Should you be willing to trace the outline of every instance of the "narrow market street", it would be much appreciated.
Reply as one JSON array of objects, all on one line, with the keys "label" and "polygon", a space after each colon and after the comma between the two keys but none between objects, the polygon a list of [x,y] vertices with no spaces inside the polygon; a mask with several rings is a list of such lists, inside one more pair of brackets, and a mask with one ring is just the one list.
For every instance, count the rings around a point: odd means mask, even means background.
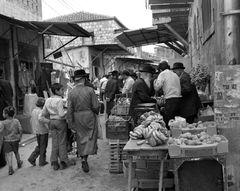
[{"label": "narrow market street", "polygon": [[240,191],[240,36],[240,0],[87,0],[66,1],[62,0],[0,0],[0,191]]},{"label": "narrow market street", "polygon": [[[127,184],[127,179],[121,174],[110,174],[108,169],[109,161],[109,146],[107,141],[99,140],[98,144],[99,150],[98,155],[88,157],[89,159],[90,173],[84,173],[81,167],[81,161],[74,155],[70,155],[69,154],[70,158],[75,158],[77,163],[76,166],[72,166],[65,170],[54,171],[49,164],[43,167],[35,166],[33,168],[27,160],[30,154],[36,146],[36,142],[29,144],[24,147],[20,147],[20,154],[23,161],[24,161],[22,169],[16,170],[14,175],[10,176],[8,174],[8,168],[7,166],[1,169],[0,170],[0,191],[73,191],[77,190],[82,191],[101,191],[105,190],[112,191],[122,191],[126,190]],[[47,152],[47,161],[49,161],[51,149],[51,138],[49,138],[49,142]],[[16,169],[16,162],[14,158],[14,168]]]}]

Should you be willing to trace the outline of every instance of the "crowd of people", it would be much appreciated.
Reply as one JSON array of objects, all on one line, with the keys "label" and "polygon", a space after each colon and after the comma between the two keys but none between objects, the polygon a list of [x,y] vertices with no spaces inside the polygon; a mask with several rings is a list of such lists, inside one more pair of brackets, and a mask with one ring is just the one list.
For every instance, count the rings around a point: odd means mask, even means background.
[{"label": "crowd of people", "polygon": [[130,105],[129,114],[134,120],[137,116],[136,109],[139,104],[148,103],[153,103],[157,104],[162,105],[162,102],[155,98],[163,96],[165,103],[162,112],[166,125],[170,119],[174,119],[175,116],[180,116],[186,118],[187,123],[193,123],[197,117],[198,112],[201,106],[200,98],[199,97],[195,85],[192,83],[190,75],[184,71],[185,68],[183,64],[179,62],[174,63],[172,69],[167,61],[161,61],[158,66],[156,71],[152,66],[148,65],[144,67],[140,70],[138,74],[133,75],[129,71],[125,70],[120,73],[117,71],[112,71],[110,76],[103,80],[102,87],[100,82],[101,93],[101,97],[104,97],[106,101],[107,113],[109,116],[114,105],[115,94],[127,94],[131,95],[131,101]]},{"label": "crowd of people", "polygon": [[[75,165],[75,161],[68,160],[68,132],[75,135],[77,146],[77,155],[81,158],[82,168],[84,172],[89,172],[88,156],[97,154],[97,139],[99,135],[98,128],[99,100],[106,102],[106,113],[108,117],[115,103],[115,98],[116,94],[130,94],[131,100],[129,114],[135,121],[136,117],[136,109],[139,104],[150,103],[161,105],[156,97],[163,96],[165,101],[164,108],[162,113],[166,124],[176,116],[184,117],[188,123],[193,123],[201,106],[200,100],[195,86],[191,81],[190,75],[184,71],[185,68],[183,64],[178,62],[174,64],[172,69],[166,61],[161,61],[156,71],[152,66],[147,65],[140,70],[138,74],[125,70],[120,73],[115,70],[102,78],[98,78],[91,83],[89,79],[89,75],[83,70],[75,70],[73,78],[74,82],[69,92],[66,100],[63,99],[64,93],[64,89],[62,85],[58,83],[54,83],[51,87],[52,96],[46,99],[39,97],[35,108],[32,112],[31,119],[31,124],[37,138],[37,146],[27,160],[31,165],[36,166],[36,161],[39,156],[39,166],[43,166],[47,165],[46,154],[48,143],[48,136],[50,130],[52,138],[52,148],[50,160],[53,170],[64,169],[71,165]],[[18,168],[21,168],[22,164],[18,151],[19,143],[22,136],[22,128],[20,122],[14,118],[15,114],[15,109],[11,106],[12,92],[11,86],[9,82],[0,79],[0,91],[1,101],[6,100],[4,103],[0,103],[3,114],[0,125],[0,135],[3,136],[3,147],[0,141],[1,156],[0,154],[0,165],[5,166],[4,153],[6,158],[9,169],[9,175],[13,174],[12,159],[14,153],[16,157]],[[94,91],[98,89],[100,94],[99,99]]]}]

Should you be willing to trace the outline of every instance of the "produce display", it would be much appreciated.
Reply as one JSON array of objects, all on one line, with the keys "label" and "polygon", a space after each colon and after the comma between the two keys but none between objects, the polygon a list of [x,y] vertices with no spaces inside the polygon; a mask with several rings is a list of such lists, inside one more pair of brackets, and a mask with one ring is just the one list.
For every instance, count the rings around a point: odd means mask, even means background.
[{"label": "produce display", "polygon": [[215,135],[211,136],[206,133],[207,132],[202,132],[198,134],[192,134],[189,132],[188,132],[181,135],[177,138],[169,138],[168,143],[170,145],[205,145],[217,143],[224,142],[227,140],[224,136],[220,135]]},{"label": "produce display", "polygon": [[156,119],[161,120],[163,120],[163,118],[160,114],[153,111],[149,111],[151,112],[147,112],[141,115],[138,121],[138,124],[140,124],[144,122],[144,121],[148,121]]},{"label": "produce display", "polygon": [[134,128],[134,130],[130,132],[130,138],[135,140],[140,139],[145,139],[145,141],[140,141],[139,144],[145,143],[145,142],[151,145],[152,146],[156,146],[161,145],[166,143],[169,137],[169,134],[165,124],[161,115],[152,111],[149,112],[145,113],[139,118],[143,120],[142,121],[141,124]]},{"label": "produce display", "polygon": [[129,98],[123,97],[121,97],[117,99],[117,104],[120,105],[130,105],[131,99]]},{"label": "produce display", "polygon": [[125,119],[124,118],[120,116],[110,115],[109,117],[109,121],[125,121]]},{"label": "produce display", "polygon": [[190,129],[188,130],[195,129],[206,129],[206,126],[202,123],[204,122],[200,121],[196,123],[189,124],[184,122],[184,124],[180,124],[179,126],[179,122],[175,120],[170,120],[169,123],[170,128],[179,128],[183,130],[187,130]]}]

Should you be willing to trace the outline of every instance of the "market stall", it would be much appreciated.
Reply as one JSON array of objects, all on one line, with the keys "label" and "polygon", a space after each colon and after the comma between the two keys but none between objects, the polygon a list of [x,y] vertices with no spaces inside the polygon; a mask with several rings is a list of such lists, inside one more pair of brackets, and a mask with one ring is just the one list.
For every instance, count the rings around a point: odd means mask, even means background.
[{"label": "market stall", "polygon": [[[192,124],[187,124],[185,118],[177,117],[169,122],[170,131],[168,131],[161,115],[153,111],[149,111],[140,116],[139,123],[129,134],[130,138],[123,150],[126,152],[126,157],[128,160],[128,189],[129,191],[133,188],[157,188],[160,190],[164,189],[168,186],[172,186],[170,177],[163,177],[166,172],[171,171],[174,175],[174,189],[177,191],[181,190],[182,191],[190,189],[196,191],[201,190],[210,191],[227,190],[226,159],[226,155],[228,152],[228,141],[223,135],[217,135],[217,128],[215,122],[200,122]],[[159,166],[159,174],[156,185],[156,177],[147,177],[140,177],[137,174],[137,159],[145,158],[148,162],[153,158],[158,160]],[[164,168],[164,161],[170,161],[171,164]],[[211,168],[211,172],[207,170]],[[151,174],[155,174],[153,170]]]}]

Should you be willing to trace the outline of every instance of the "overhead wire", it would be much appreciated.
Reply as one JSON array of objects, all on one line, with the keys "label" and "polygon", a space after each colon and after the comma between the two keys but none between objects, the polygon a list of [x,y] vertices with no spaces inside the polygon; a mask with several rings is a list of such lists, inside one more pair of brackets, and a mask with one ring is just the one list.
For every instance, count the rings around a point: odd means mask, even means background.
[{"label": "overhead wire", "polygon": [[76,10],[72,7],[70,3],[68,3],[64,0],[59,0],[62,2],[69,8],[74,12],[76,12]]},{"label": "overhead wire", "polygon": [[59,15],[62,15],[60,13],[51,6],[44,0],[43,0],[43,4],[44,3],[52,10]]}]

